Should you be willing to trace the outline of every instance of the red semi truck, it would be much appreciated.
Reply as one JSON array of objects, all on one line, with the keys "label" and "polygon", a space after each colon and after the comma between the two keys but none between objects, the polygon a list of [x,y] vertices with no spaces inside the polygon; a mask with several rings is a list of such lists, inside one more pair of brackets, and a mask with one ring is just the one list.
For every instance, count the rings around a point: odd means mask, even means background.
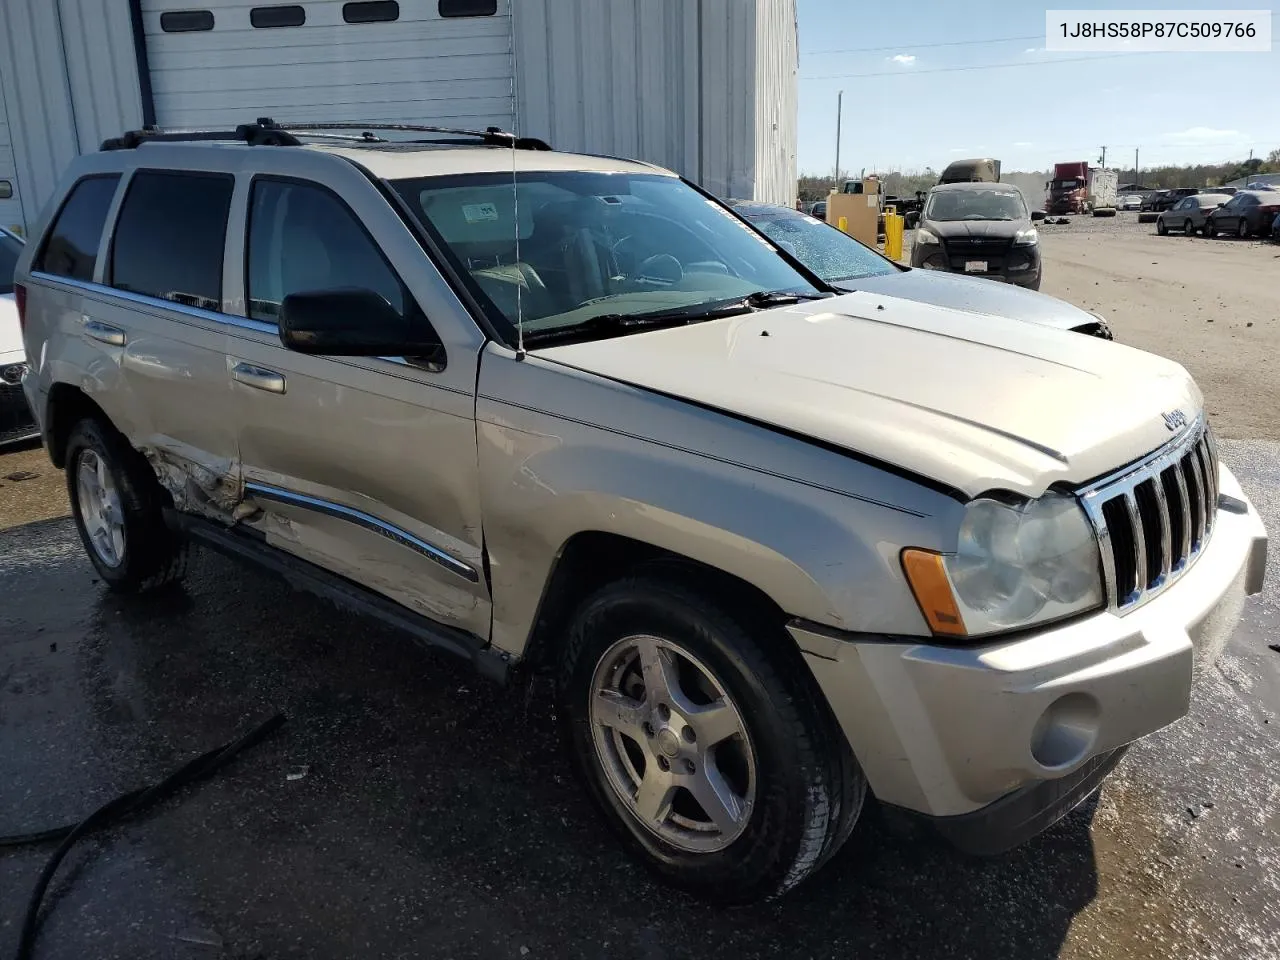
[{"label": "red semi truck", "polygon": [[1090,167],[1087,161],[1057,163],[1054,166],[1053,179],[1047,183],[1046,212],[1051,215],[1092,213],[1096,216],[1114,216],[1117,208],[1117,192],[1118,176],[1115,171]]}]

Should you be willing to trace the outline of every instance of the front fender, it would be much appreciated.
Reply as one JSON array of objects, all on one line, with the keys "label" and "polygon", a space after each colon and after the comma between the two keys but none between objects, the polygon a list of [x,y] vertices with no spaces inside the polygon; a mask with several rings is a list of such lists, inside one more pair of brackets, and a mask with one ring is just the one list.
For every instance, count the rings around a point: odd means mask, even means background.
[{"label": "front fender", "polygon": [[947,529],[955,530],[961,505],[950,496],[840,453],[732,417],[533,358],[517,362],[491,347],[483,360],[477,412],[482,506],[494,601],[493,644],[515,656],[523,652],[557,556],[568,539],[587,530],[623,536],[695,560],[754,585],[789,615],[847,630],[928,636],[928,629],[902,576],[898,554],[904,545],[941,549]]}]

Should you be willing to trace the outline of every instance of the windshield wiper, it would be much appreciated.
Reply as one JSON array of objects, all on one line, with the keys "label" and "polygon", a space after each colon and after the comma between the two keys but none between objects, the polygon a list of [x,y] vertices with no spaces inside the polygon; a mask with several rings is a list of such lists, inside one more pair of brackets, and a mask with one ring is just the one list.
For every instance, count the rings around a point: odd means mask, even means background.
[{"label": "windshield wiper", "polygon": [[633,314],[607,313],[594,316],[577,323],[525,333],[524,341],[527,345],[547,345],[620,336],[642,330],[678,326],[735,316],[765,308],[832,296],[828,293],[809,294],[777,291],[758,291],[739,299],[694,305],[675,310]]},{"label": "windshield wiper", "polygon": [[828,292],[819,292],[810,294],[782,291],[758,291],[743,298],[742,302],[753,308],[764,308],[792,303],[828,298],[835,295]]}]

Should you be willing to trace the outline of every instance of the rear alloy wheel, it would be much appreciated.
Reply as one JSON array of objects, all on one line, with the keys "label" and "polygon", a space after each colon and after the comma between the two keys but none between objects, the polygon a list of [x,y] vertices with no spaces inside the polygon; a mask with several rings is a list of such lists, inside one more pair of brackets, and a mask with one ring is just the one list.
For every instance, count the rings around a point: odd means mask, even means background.
[{"label": "rear alloy wheel", "polygon": [[164,587],[181,579],[186,569],[187,546],[166,527],[161,510],[168,501],[147,461],[109,425],[95,418],[84,418],[71,429],[65,452],[67,490],[74,519],[89,558],[103,581],[112,590],[123,593],[142,593]]},{"label": "rear alloy wheel", "polygon": [[696,592],[673,577],[630,577],[600,589],[576,613],[565,647],[558,680],[563,728],[582,779],[613,830],[636,857],[669,882],[711,900],[745,903],[782,894],[824,863],[846,840],[861,810],[867,784],[820,690],[783,628],[762,614],[741,621],[726,611],[742,609],[740,604],[718,605],[715,587]]},{"label": "rear alloy wheel", "polygon": [[79,453],[75,474],[76,497],[83,526],[86,544],[97,563],[116,569],[124,562],[126,545],[123,508],[119,492],[103,457],[90,448]]},{"label": "rear alloy wheel", "polygon": [[1188,218],[1184,224],[1184,234],[1189,237],[1194,236],[1196,231],[1192,220]]},{"label": "rear alloy wheel", "polygon": [[1162,236],[1167,235],[1168,229],[1164,218],[1157,219],[1157,233]]},{"label": "rear alloy wheel", "polygon": [[1244,217],[1242,217],[1238,220],[1236,233],[1239,238],[1244,239],[1250,237],[1250,232],[1248,224]]}]

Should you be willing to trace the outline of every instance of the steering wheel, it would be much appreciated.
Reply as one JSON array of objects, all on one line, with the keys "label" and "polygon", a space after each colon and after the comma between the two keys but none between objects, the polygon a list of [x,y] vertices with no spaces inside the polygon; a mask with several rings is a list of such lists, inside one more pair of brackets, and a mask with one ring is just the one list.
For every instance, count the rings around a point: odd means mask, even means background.
[{"label": "steering wheel", "polygon": [[684,275],[683,266],[675,256],[665,253],[661,253],[649,257],[640,263],[630,277],[633,281],[665,284],[672,285],[683,279]]},{"label": "steering wheel", "polygon": [[[632,269],[625,272],[626,279],[635,282],[644,282],[666,284],[674,284],[683,279],[684,269],[679,259],[670,254],[660,252],[645,259]],[[632,259],[624,249],[625,246],[635,240],[635,235],[625,235],[612,244],[610,251],[620,270],[623,262]]]}]

